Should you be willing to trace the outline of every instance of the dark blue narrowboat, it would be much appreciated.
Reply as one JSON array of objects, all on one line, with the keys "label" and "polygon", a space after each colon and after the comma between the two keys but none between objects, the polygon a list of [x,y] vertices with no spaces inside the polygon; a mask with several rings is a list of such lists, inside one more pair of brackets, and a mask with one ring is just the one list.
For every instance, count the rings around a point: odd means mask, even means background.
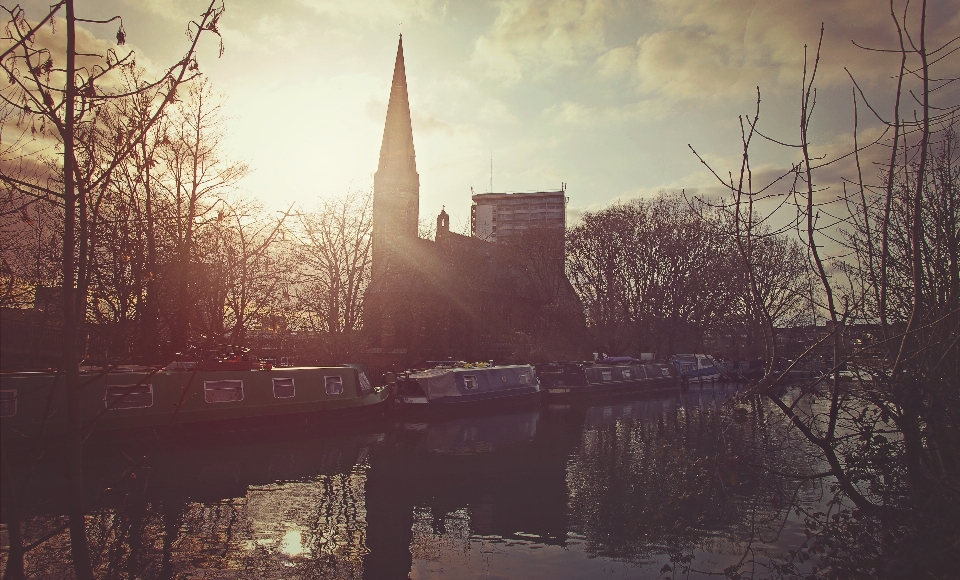
[{"label": "dark blue narrowboat", "polygon": [[551,399],[575,398],[633,394],[679,388],[679,379],[673,365],[648,362],[624,357],[614,359],[606,359],[596,362],[556,362],[538,366],[538,373],[542,386],[544,397]]},{"label": "dark blue narrowboat", "polygon": [[445,416],[452,412],[477,410],[486,408],[526,404],[538,401],[540,393],[540,385],[533,367],[529,365],[464,365],[405,372],[395,379],[394,390],[394,405],[405,415],[424,415]]}]

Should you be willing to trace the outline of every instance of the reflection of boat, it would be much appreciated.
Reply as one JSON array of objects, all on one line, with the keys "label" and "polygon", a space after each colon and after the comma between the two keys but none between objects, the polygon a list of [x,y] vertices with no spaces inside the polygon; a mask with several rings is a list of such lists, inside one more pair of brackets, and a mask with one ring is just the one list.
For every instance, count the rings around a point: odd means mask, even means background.
[{"label": "reflection of boat", "polygon": [[529,412],[501,415],[467,417],[432,424],[418,423],[404,423],[403,428],[408,435],[417,438],[416,448],[422,451],[460,455],[492,451],[502,446],[530,440],[535,436],[540,412],[530,411]]},{"label": "reflection of boat", "polygon": [[395,400],[404,414],[445,416],[451,412],[478,410],[482,408],[515,404],[523,404],[538,399],[540,391],[540,385],[533,368],[527,364],[506,366],[490,366],[439,368],[404,373],[395,380]]},{"label": "reflection of boat", "polygon": [[569,362],[549,363],[538,368],[538,373],[543,384],[545,396],[552,398],[563,397],[571,398],[576,397],[642,393],[678,387],[677,373],[671,365],[655,363],[644,363],[628,358],[615,358],[593,363]]},{"label": "reflection of boat", "polygon": [[[177,362],[163,370],[140,368],[111,372],[89,372],[81,374],[82,396],[82,420],[85,427],[98,431],[163,427],[213,423],[239,428],[255,427],[271,419],[288,425],[292,418],[334,420],[381,413],[389,394],[388,388],[373,388],[361,366],[287,368],[267,370],[204,370],[201,364],[190,370]],[[52,373],[12,373],[0,375],[0,388],[3,394],[0,425],[4,439],[36,437],[42,432],[52,434],[65,432],[67,398],[62,378]]]},{"label": "reflection of boat", "polygon": [[665,413],[676,412],[677,402],[675,396],[670,398],[624,401],[613,404],[589,407],[585,410],[583,426],[587,429],[594,429],[620,422],[628,422],[632,421],[653,423]]},{"label": "reflection of boat", "polygon": [[721,377],[721,373],[716,363],[711,356],[704,354],[679,354],[673,356],[669,361],[675,365],[682,381],[687,382],[694,382],[698,381],[702,382],[719,380]]}]

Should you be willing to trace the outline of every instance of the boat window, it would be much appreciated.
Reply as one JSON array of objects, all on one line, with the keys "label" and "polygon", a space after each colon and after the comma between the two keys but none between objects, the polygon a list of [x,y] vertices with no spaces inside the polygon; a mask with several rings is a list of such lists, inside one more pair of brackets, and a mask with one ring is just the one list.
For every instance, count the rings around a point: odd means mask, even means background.
[{"label": "boat window", "polygon": [[605,381],[611,381],[612,379],[612,371],[602,371],[602,380]]},{"label": "boat window", "polygon": [[273,378],[272,380],[273,390],[275,398],[291,398],[295,396],[295,384],[293,378]]},{"label": "boat window", "polygon": [[529,384],[529,376],[525,373],[519,373],[519,380],[521,384]]},{"label": "boat window", "polygon": [[476,376],[472,375],[463,375],[464,383],[464,388],[470,390],[474,390],[478,388],[478,382]]},{"label": "boat window", "polygon": [[0,417],[11,417],[17,414],[17,389],[6,389],[4,390],[0,390]]},{"label": "boat window", "polygon": [[343,393],[343,384],[341,376],[325,376],[325,388],[327,394],[335,395]]},{"label": "boat window", "polygon": [[106,408],[111,410],[152,407],[153,403],[153,392],[152,385],[148,384],[133,384],[131,385],[113,385],[105,387],[104,402]]},{"label": "boat window", "polygon": [[219,381],[204,381],[204,387],[205,401],[209,403],[234,402],[243,400],[243,384],[241,380],[221,380]]},{"label": "boat window", "polygon": [[622,378],[627,379],[631,378],[631,370],[629,369],[623,369],[622,372]]},{"label": "boat window", "polygon": [[374,390],[371,383],[369,379],[364,371],[359,371],[358,374],[361,393],[364,397],[365,396],[373,392]]}]

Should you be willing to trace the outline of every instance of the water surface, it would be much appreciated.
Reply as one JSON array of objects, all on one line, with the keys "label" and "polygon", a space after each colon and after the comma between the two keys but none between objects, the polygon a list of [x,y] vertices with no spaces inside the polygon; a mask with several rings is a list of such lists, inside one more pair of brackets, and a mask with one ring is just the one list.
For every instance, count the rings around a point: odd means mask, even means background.
[{"label": "water surface", "polygon": [[[805,538],[791,504],[815,506],[822,500],[819,488],[789,487],[759,475],[757,465],[778,462],[802,470],[805,459],[799,448],[772,427],[762,408],[747,409],[741,421],[723,421],[717,410],[735,389],[719,385],[653,398],[624,399],[575,405],[545,404],[533,409],[429,423],[386,422],[315,432],[248,434],[182,444],[132,442],[91,449],[84,468],[91,511],[88,525],[94,562],[104,577],[187,578],[587,578],[659,578],[683,571],[683,577],[698,577],[738,565],[741,572],[761,570]],[[22,500],[26,541],[40,537],[63,522],[62,467],[54,458],[34,466]],[[67,535],[63,532],[28,553],[27,573],[50,578],[71,576]],[[25,467],[19,467],[16,481],[26,481]]]}]

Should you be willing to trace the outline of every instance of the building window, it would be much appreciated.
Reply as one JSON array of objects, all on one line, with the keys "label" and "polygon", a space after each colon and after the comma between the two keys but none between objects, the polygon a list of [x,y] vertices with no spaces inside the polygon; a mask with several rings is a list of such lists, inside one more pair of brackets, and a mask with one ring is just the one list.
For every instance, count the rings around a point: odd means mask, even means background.
[{"label": "building window", "polygon": [[0,390],[0,417],[11,417],[17,414],[17,389],[6,389],[4,390]]},{"label": "building window", "polygon": [[295,384],[293,378],[273,378],[272,380],[273,390],[275,398],[291,398],[295,396]]},{"label": "building window", "polygon": [[465,389],[470,390],[474,390],[478,389],[478,382],[476,376],[472,375],[464,375],[463,380],[464,378],[464,385]]},{"label": "building window", "polygon": [[220,381],[204,381],[204,386],[205,402],[210,403],[235,402],[243,400],[243,388],[241,380],[222,380]]},{"label": "building window", "polygon": [[105,387],[104,398],[105,408],[112,410],[138,408],[145,408],[153,406],[153,390],[151,384],[134,384],[132,385],[114,385]]},{"label": "building window", "polygon": [[343,386],[342,377],[338,376],[325,376],[325,389],[327,394],[334,395],[338,395],[343,393]]}]

